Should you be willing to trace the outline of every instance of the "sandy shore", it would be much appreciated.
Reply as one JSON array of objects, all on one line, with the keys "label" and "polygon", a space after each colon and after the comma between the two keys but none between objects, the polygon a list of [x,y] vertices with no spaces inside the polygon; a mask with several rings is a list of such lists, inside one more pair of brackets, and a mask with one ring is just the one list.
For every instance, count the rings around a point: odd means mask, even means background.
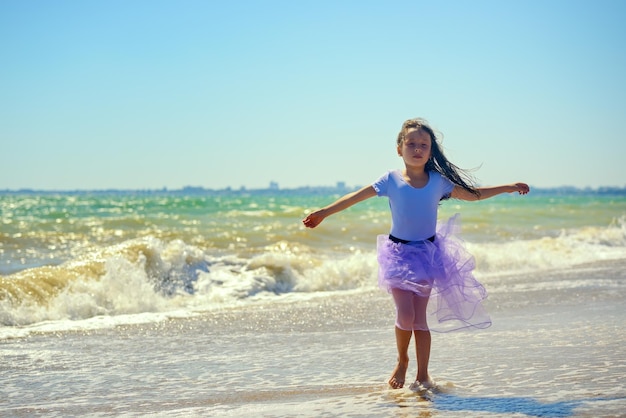
[{"label": "sandy shore", "polygon": [[[0,404],[1,416],[197,416],[331,416],[448,417],[497,416],[616,417],[626,411],[626,389],[622,380],[626,373],[626,338],[623,290],[595,288],[589,291],[568,290],[528,303],[515,298],[515,293],[495,292],[488,301],[495,325],[485,331],[433,334],[431,373],[441,386],[434,393],[416,394],[407,389],[390,390],[385,383],[395,364],[393,328],[393,307],[387,295],[376,291],[314,296],[307,300],[266,303],[202,313],[196,317],[93,331],[41,334],[0,342],[2,391]],[[626,281],[622,263],[601,263],[566,274],[568,280],[620,275],[619,280]],[[412,362],[407,381],[416,371]]]}]

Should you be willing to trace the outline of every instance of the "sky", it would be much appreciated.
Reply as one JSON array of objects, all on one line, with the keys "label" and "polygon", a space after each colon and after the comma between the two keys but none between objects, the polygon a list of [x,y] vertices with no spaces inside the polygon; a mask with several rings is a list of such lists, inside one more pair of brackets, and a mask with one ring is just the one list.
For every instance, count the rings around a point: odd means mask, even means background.
[{"label": "sky", "polygon": [[424,116],[443,136],[444,152],[455,165],[472,170],[479,184],[492,185],[523,181],[534,187],[574,186],[579,187],[626,186],[626,2],[621,0],[435,1],[295,1],[29,0],[0,0],[0,189],[76,190],[111,189],[174,189],[190,186],[210,188],[264,188],[274,181],[282,188],[335,185],[339,180],[350,186],[370,184],[387,170],[403,167],[394,144],[403,120]]}]

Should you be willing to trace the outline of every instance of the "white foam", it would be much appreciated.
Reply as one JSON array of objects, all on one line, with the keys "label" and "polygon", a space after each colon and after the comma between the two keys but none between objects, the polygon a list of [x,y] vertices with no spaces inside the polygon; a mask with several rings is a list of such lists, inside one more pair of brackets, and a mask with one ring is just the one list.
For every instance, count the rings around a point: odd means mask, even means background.
[{"label": "white foam", "polygon": [[481,273],[523,272],[568,267],[599,260],[607,260],[626,259],[626,225],[625,218],[620,218],[607,227],[586,227],[581,229],[563,230],[557,237],[545,237],[533,240],[517,240],[508,242],[496,243],[467,244],[469,251],[476,257],[477,271]]},{"label": "white foam", "polygon": [[[377,265],[375,252],[346,249],[345,253],[324,253],[312,251],[301,245],[280,242],[251,257],[207,254],[197,247],[178,240],[168,242],[152,237],[127,241],[103,250],[85,263],[104,263],[104,274],[100,277],[72,277],[61,291],[43,301],[27,297],[17,303],[9,298],[0,300],[0,318],[9,329],[2,328],[0,335],[11,336],[48,329],[66,329],[113,326],[121,322],[156,321],[173,314],[190,316],[200,311],[276,299],[276,295],[290,295],[290,300],[307,299],[308,295],[377,288]],[[601,260],[626,259],[626,224],[623,218],[604,228],[594,227],[563,231],[559,236],[497,243],[467,243],[468,248],[477,260],[477,276],[498,275],[505,278],[519,273],[555,269],[565,269],[591,261]],[[510,291],[530,291],[584,286],[565,278],[546,283],[539,281],[524,284],[494,283]],[[59,266],[59,271],[63,273],[64,266]],[[75,265],[70,262],[67,269]]]}]

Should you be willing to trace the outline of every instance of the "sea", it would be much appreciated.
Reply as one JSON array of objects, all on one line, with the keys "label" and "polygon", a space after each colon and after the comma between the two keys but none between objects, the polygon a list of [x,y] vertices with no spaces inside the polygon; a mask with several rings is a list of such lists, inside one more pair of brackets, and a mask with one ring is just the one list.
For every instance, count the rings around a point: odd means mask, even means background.
[{"label": "sea", "polygon": [[389,233],[390,217],[386,198],[373,198],[328,218],[315,229],[305,229],[301,221],[308,212],[332,202],[347,190],[302,188],[293,190],[0,192],[0,417],[218,416],[325,417],[622,417],[626,415],[626,196],[625,190],[536,189],[526,196],[504,195],[480,202],[443,201],[439,209],[440,221],[460,213],[463,241],[476,260],[476,276],[490,293],[485,304],[494,324],[486,330],[433,333],[430,372],[437,385],[434,389],[413,391],[408,387],[417,370],[412,358],[405,388],[395,390],[386,385],[396,362],[394,307],[389,295],[377,288],[376,235]]}]

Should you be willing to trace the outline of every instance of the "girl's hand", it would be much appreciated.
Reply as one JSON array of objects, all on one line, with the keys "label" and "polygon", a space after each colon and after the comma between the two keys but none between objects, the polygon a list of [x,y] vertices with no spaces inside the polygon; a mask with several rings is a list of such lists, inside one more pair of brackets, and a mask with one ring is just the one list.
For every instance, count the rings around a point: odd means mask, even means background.
[{"label": "girl's hand", "polygon": [[530,190],[529,186],[527,184],[523,183],[518,183],[511,185],[512,189],[511,192],[517,192],[522,195],[523,195],[527,194]]},{"label": "girl's hand", "polygon": [[325,217],[322,210],[318,210],[318,211],[313,212],[310,214],[302,221],[306,228],[314,228],[320,224],[325,218]]},{"label": "girl's hand", "polygon": [[310,214],[302,221],[305,226],[309,228],[314,228],[322,222],[326,217],[343,210],[355,204],[371,197],[376,196],[376,192],[372,185],[368,185],[357,191],[346,194],[331,204]]}]

